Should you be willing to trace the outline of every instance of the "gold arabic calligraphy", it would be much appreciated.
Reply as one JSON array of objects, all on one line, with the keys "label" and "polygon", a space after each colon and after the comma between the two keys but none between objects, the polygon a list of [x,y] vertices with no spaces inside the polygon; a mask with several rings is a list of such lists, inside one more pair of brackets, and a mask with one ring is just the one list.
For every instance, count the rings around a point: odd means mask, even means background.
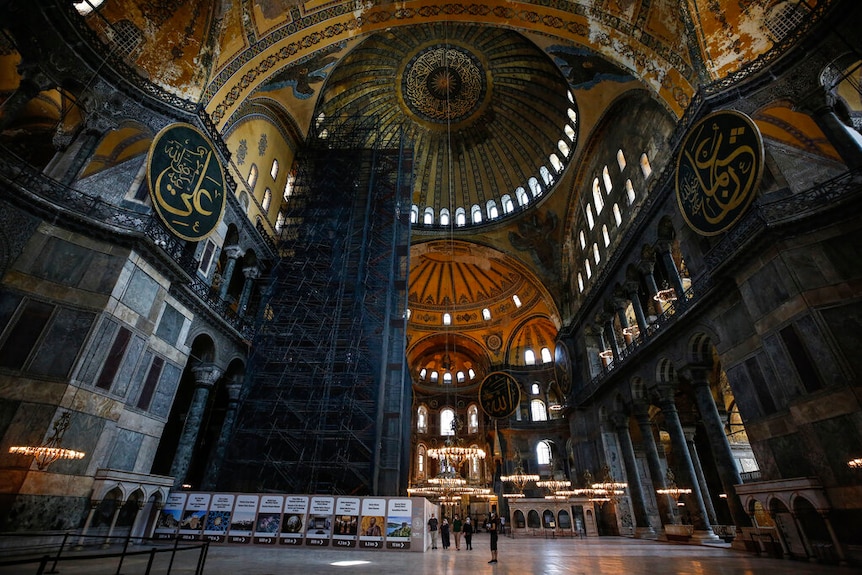
[{"label": "gold arabic calligraphy", "polygon": [[758,155],[755,149],[747,143],[736,144],[737,140],[745,138],[746,127],[738,125],[724,132],[716,122],[710,122],[711,132],[704,133],[706,122],[690,140],[693,145],[686,145],[683,151],[689,169],[683,171],[679,197],[691,216],[698,216],[713,226],[722,222],[740,209],[745,207],[752,194],[758,171]]},{"label": "gold arabic calligraphy", "polygon": [[[169,165],[159,173],[155,183],[155,196],[160,207],[165,212],[179,217],[171,219],[174,224],[191,227],[195,232],[199,232],[200,218],[191,217],[194,213],[204,217],[213,215],[213,210],[208,208],[221,196],[220,182],[207,175],[213,152],[202,146],[190,147],[188,138],[181,142],[175,139],[169,139],[162,150],[171,160]],[[207,182],[212,189],[206,189]],[[187,219],[194,220],[191,224]]]},{"label": "gold arabic calligraphy", "polygon": [[504,374],[489,375],[482,385],[480,392],[480,399],[483,410],[489,415],[496,417],[504,417],[512,413],[518,404],[520,397],[519,391],[516,382],[508,376]]}]

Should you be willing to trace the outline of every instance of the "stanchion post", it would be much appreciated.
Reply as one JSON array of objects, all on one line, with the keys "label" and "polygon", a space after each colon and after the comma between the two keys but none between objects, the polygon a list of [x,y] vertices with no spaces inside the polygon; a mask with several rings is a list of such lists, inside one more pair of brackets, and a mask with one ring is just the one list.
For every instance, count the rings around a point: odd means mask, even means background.
[{"label": "stanchion post", "polygon": [[57,565],[61,555],[64,549],[69,536],[69,532],[65,532],[61,544],[56,556],[55,556],[53,564],[50,571],[44,572],[47,574],[58,574]]},{"label": "stanchion post", "polygon": [[148,561],[144,575],[150,575],[151,569],[153,564],[157,549],[153,547],[150,552]]}]

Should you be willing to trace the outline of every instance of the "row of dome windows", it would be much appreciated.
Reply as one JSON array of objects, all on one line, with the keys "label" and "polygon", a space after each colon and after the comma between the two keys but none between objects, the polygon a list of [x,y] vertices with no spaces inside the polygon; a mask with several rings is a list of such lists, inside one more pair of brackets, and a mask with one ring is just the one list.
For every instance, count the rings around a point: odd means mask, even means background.
[{"label": "row of dome windows", "polygon": [[[557,153],[551,153],[548,158],[551,169],[544,165],[539,167],[539,174],[541,178],[529,177],[526,187],[520,186],[514,190],[514,200],[510,194],[501,195],[499,207],[496,199],[490,199],[485,202],[484,208],[478,204],[473,204],[470,209],[470,223],[475,224],[481,223],[486,219],[490,221],[501,217],[500,208],[504,215],[515,211],[515,200],[519,207],[525,207],[533,200],[537,199],[554,184],[556,175],[561,174],[566,165]],[[570,107],[567,112],[571,123],[564,125],[565,139],[560,139],[556,145],[564,160],[569,158],[576,138],[577,114]],[[428,226],[437,225],[445,227],[452,225],[452,215],[449,208],[440,208],[439,219],[436,219],[435,208],[428,206],[421,213],[421,224]],[[457,207],[454,216],[454,226],[459,227],[467,226],[467,210],[463,207]],[[411,208],[411,224],[420,224],[420,207],[414,204]],[[569,92],[569,100],[574,99]]]},{"label": "row of dome windows", "polygon": [[[440,436],[455,436],[455,411],[448,407],[440,410],[439,414]],[[548,411],[546,403],[541,399],[535,398],[530,400],[530,417],[532,422],[548,421]],[[430,415],[428,408],[423,405],[417,409],[416,424],[416,432],[427,435],[429,429]],[[467,410],[467,434],[473,434],[478,433],[479,428],[478,407],[472,403]],[[533,394],[538,396],[538,384],[533,384]]]},{"label": "row of dome windows", "polygon": [[[598,177],[594,178],[592,185],[592,202],[586,202],[585,213],[588,228],[591,232],[595,227],[595,218],[603,212],[605,204],[605,196],[610,196],[614,188],[607,165],[602,170],[601,183]],[[587,248],[588,239],[585,230],[581,229],[578,234],[580,248],[589,254],[584,260],[584,269],[578,273],[577,279],[579,292],[583,292],[585,288],[585,276],[588,281],[592,276],[591,256],[597,267],[602,260],[602,254],[597,240],[592,243],[591,250]],[[640,158],[640,168],[644,179],[648,179],[653,172],[647,154],[643,153]],[[632,206],[637,198],[631,179],[627,179],[625,184],[627,207]],[[620,229],[622,222],[622,213],[617,202],[612,205],[613,218],[616,229]],[[611,238],[607,224],[603,224],[601,228],[602,243],[606,249],[610,246]],[[621,174],[626,166],[626,160],[623,152],[620,148],[617,153],[617,161]],[[595,206],[595,217],[592,213]]]},{"label": "row of dome windows", "polygon": [[[420,381],[426,381],[426,377],[430,383],[442,382],[444,385],[453,383],[453,377],[452,373],[448,371],[443,371],[442,380],[439,371],[434,370],[430,371],[426,368],[422,368],[419,373],[419,377]],[[537,358],[535,352],[531,349],[524,350],[524,359],[525,365],[537,365]],[[549,348],[543,347],[540,352],[541,360],[541,364],[553,363],[553,359]],[[459,383],[464,383],[467,377],[463,371],[458,371],[455,375],[455,380]],[[475,371],[472,368],[468,370],[468,374],[471,381],[476,377]]]},{"label": "row of dome windows", "polygon": [[[447,326],[452,325],[452,316],[449,312],[442,315],[442,325]],[[483,319],[486,321],[490,321],[492,316],[489,308],[483,308],[482,313]],[[513,294],[512,298],[513,302],[518,309],[523,304],[517,294]],[[406,311],[406,318],[409,322],[412,316],[412,311],[408,308]]]}]

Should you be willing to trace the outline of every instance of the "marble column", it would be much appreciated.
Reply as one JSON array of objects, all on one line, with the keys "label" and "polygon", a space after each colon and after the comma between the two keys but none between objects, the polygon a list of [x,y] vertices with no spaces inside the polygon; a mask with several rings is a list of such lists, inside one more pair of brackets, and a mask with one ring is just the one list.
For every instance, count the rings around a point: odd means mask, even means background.
[{"label": "marble column", "polygon": [[122,509],[125,504],[124,500],[117,499],[115,502],[115,508],[109,528],[105,539],[102,545],[103,548],[107,548],[110,544],[110,540],[112,536],[120,513]]},{"label": "marble column", "polygon": [[654,261],[646,260],[641,260],[638,265],[638,269],[641,273],[645,281],[649,298],[649,302],[648,305],[651,306],[656,315],[661,315],[662,311],[660,304],[654,299],[656,294],[658,293],[658,287],[655,280],[654,273]]},{"label": "marble column", "polygon": [[833,547],[838,557],[840,565],[848,565],[848,561],[841,542],[835,532],[828,515],[828,511],[818,510],[818,512],[821,516],[832,541]]},{"label": "marble column", "polygon": [[684,429],[685,436],[688,449],[695,471],[697,480],[693,488],[698,489],[703,500],[707,512],[707,516],[711,524],[717,524],[717,518],[708,484],[705,477],[694,439],[695,432],[694,429]]},{"label": "marble column", "polygon": [[709,372],[704,369],[689,370],[694,396],[715,463],[732,519],[735,525],[742,527],[751,526],[749,517],[741,501],[735,491],[735,486],[742,483],[741,478],[716,405],[708,381]]},{"label": "marble column", "polygon": [[680,487],[692,487],[692,493],[684,498],[695,530],[700,532],[700,538],[707,538],[714,537],[709,522],[706,507],[700,492],[695,483],[697,475],[688,448],[685,436],[673,398],[673,390],[670,386],[659,388],[657,404],[662,411],[670,438],[675,461],[677,482]]},{"label": "marble column", "polygon": [[255,266],[243,268],[245,279],[238,307],[238,314],[241,316],[245,316],[251,293],[256,281],[261,275],[259,268]]},{"label": "marble column", "polygon": [[645,337],[648,324],[644,312],[639,296],[639,286],[638,282],[632,281],[625,284],[625,290],[631,302],[639,330],[642,337]]},{"label": "marble column", "polygon": [[608,341],[611,347],[615,363],[619,362],[621,358],[621,353],[618,341],[616,336],[616,332],[613,320],[613,315],[606,315],[602,318],[604,321],[604,329],[607,334]]},{"label": "marble column", "polygon": [[241,378],[238,378],[226,386],[226,390],[228,394],[228,401],[224,418],[215,450],[208,464],[202,483],[202,490],[212,491],[216,489],[218,482],[218,476],[225,456],[236,418],[239,396],[242,385]]},{"label": "marble column", "polygon": [[225,267],[221,275],[222,277],[219,292],[219,299],[225,300],[227,296],[228,288],[231,282],[235,267],[238,259],[244,255],[244,251],[237,245],[225,247],[223,251],[227,259]]},{"label": "marble column", "polygon": [[656,247],[667,276],[670,280],[678,301],[685,302],[685,291],[680,274],[672,255],[672,242],[668,240],[661,240],[657,242]]},{"label": "marble column", "polygon": [[221,370],[213,365],[206,363],[202,363],[192,368],[195,380],[195,388],[193,397],[187,413],[177,449],[171,468],[170,475],[174,477],[174,489],[179,489],[184,483],[201,428],[203,418],[209,394],[215,383],[221,375]]},{"label": "marble column", "polygon": [[86,536],[91,524],[96,510],[101,504],[101,500],[90,500],[90,510],[83,526],[81,530],[80,535],[78,542],[78,546],[79,548],[83,547]]},{"label": "marble column", "polygon": [[[665,475],[660,461],[658,449],[653,432],[653,428],[646,405],[640,404],[634,404],[634,414],[639,426],[646,455],[649,470],[653,485],[656,490],[666,488]],[[668,495],[663,495],[656,493],[656,500],[663,525],[679,523],[676,512],[676,502]]]},{"label": "marble column", "polygon": [[625,468],[629,492],[634,510],[635,538],[655,538],[656,535],[650,523],[634,450],[629,429],[629,417],[621,413],[616,413],[611,416],[611,420],[617,435]]}]

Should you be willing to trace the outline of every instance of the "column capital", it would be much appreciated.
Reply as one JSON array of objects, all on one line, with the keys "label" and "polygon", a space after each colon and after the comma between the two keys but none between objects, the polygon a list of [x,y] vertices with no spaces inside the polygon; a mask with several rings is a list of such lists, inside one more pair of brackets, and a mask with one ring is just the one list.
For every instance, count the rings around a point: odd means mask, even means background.
[{"label": "column capital", "polygon": [[210,363],[200,363],[192,368],[196,385],[198,387],[212,388],[221,375],[222,373],[221,369]]},{"label": "column capital", "polygon": [[636,266],[639,272],[647,275],[651,275],[654,270],[655,260],[640,260]]},{"label": "column capital", "polygon": [[227,384],[225,388],[228,394],[229,401],[235,402],[239,399],[239,395],[242,388],[242,384],[241,381],[233,380],[232,382]]},{"label": "column capital", "polygon": [[654,397],[658,406],[664,411],[667,404],[671,404],[676,410],[675,397],[676,387],[670,383],[664,382],[650,387],[649,390]]},{"label": "column capital", "polygon": [[672,249],[673,244],[673,240],[662,239],[657,241],[654,245],[657,252],[661,254],[670,253]]},{"label": "column capital", "polygon": [[241,257],[245,254],[244,250],[238,245],[234,245],[230,246],[223,247],[223,251],[229,259],[237,259]]},{"label": "column capital", "polygon": [[693,386],[708,386],[709,382],[709,376],[711,372],[711,367],[700,365],[695,365],[693,366],[688,366],[682,369],[679,373],[689,380]]},{"label": "column capital", "polygon": [[630,300],[634,298],[631,296],[637,297],[639,290],[639,282],[635,281],[627,281],[623,286],[624,291],[630,296]]},{"label": "column capital", "polygon": [[628,307],[629,301],[628,299],[620,297],[614,297],[612,300],[612,305],[616,311],[624,311]]},{"label": "column capital", "polygon": [[244,267],[242,271],[245,277],[252,280],[259,278],[261,275],[261,271],[259,267],[255,266]]},{"label": "column capital", "polygon": [[608,419],[611,424],[615,430],[619,431],[628,430],[629,426],[629,419],[628,415],[620,411],[615,411],[609,415]]}]

